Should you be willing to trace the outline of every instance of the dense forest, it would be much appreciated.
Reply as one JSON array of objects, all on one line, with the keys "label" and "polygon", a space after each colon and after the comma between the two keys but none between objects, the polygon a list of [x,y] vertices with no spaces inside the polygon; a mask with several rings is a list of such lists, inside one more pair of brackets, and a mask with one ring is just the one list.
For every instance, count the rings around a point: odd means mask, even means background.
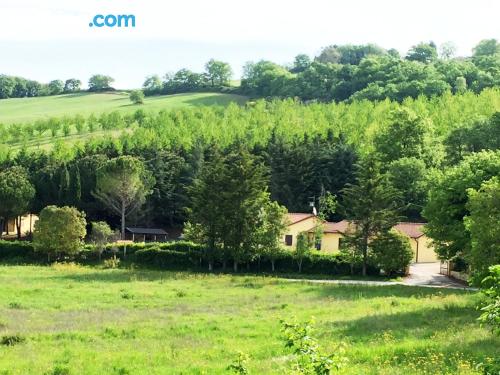
[{"label": "dense forest", "polygon": [[[457,164],[467,155],[483,149],[498,149],[500,117],[496,112],[500,105],[500,91],[486,90],[479,94],[446,95],[433,99],[407,99],[402,104],[387,100],[377,103],[363,101],[350,104],[304,104],[291,100],[266,102],[261,101],[242,107],[232,105],[226,108],[206,107],[149,113],[139,110],[131,116],[114,113],[101,116],[77,117],[47,120],[46,125],[64,122],[69,126],[79,126],[86,132],[91,128],[122,129],[122,136],[92,139],[73,145],[57,142],[51,151],[23,148],[15,152],[6,144],[2,148],[0,170],[19,165],[27,170],[37,194],[29,211],[38,212],[49,204],[72,205],[84,210],[90,218],[108,217],[111,222],[116,221],[105,212],[92,194],[95,187],[95,172],[105,160],[121,155],[131,155],[143,159],[157,181],[140,217],[134,218],[137,223],[166,226],[181,225],[185,219],[185,208],[190,205],[187,189],[199,173],[215,147],[224,152],[237,143],[242,144],[266,166],[271,197],[292,211],[307,211],[310,196],[320,197],[326,190],[341,199],[341,191],[353,178],[353,169],[358,159],[368,154],[376,154],[383,164],[383,171],[404,196],[406,207],[404,215],[409,219],[420,220],[429,184],[434,173]],[[34,134],[51,131],[36,122]],[[2,139],[9,137],[8,126]],[[19,124],[19,129],[31,126]]]}]

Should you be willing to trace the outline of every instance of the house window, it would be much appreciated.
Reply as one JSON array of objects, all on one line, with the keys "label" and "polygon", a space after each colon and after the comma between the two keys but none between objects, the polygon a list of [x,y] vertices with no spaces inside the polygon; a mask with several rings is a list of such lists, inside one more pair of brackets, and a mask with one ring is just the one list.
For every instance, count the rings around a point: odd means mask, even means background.
[{"label": "house window", "polygon": [[315,246],[316,250],[321,250],[321,240],[317,241],[316,240]]},{"label": "house window", "polygon": [[285,235],[285,245],[288,246],[292,246],[293,236],[291,235]]}]

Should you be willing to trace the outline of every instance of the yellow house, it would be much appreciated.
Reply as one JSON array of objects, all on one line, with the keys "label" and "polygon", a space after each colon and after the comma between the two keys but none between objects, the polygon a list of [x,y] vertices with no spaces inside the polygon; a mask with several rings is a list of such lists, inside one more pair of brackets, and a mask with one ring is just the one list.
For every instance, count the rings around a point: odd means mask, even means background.
[{"label": "yellow house", "polygon": [[[409,238],[414,255],[413,262],[419,263],[432,262],[436,262],[439,260],[433,248],[430,240],[422,231],[424,224],[422,223],[400,222],[393,228]],[[314,232],[319,220],[315,215],[302,213],[288,213],[289,224],[288,230],[284,237],[284,246],[294,249],[296,244],[296,240],[299,233],[306,232],[311,234]],[[329,253],[339,252],[344,234],[350,225],[348,221],[344,220],[336,223],[330,222],[323,222],[323,234],[321,243],[317,244],[317,250]]]},{"label": "yellow house", "polygon": [[[303,213],[288,213],[288,219],[289,223],[288,228],[283,240],[286,247],[291,249],[295,249],[297,237],[301,232],[313,233],[320,220],[318,217],[313,214]],[[324,222],[323,224],[324,228],[321,243],[317,245],[318,250],[329,252],[335,252],[339,250],[339,246],[341,242],[342,234],[347,227],[347,221],[342,221],[338,223]]]},{"label": "yellow house", "polygon": [[314,214],[302,213],[288,213],[288,228],[283,240],[286,247],[293,249],[295,249],[297,237],[300,233],[309,231],[317,225],[318,219]]},{"label": "yellow house", "polygon": [[435,252],[430,239],[422,232],[423,227],[425,223],[400,222],[393,228],[406,235],[410,239],[410,243],[414,254],[413,262],[420,263],[437,262],[439,260]]},{"label": "yellow house", "polygon": [[[20,228],[21,236],[25,236],[33,232],[35,222],[38,220],[38,216],[34,215],[24,215],[19,218],[20,222]],[[18,233],[16,222],[16,219],[9,219],[4,222],[4,227],[0,228],[2,236],[17,237]]]}]

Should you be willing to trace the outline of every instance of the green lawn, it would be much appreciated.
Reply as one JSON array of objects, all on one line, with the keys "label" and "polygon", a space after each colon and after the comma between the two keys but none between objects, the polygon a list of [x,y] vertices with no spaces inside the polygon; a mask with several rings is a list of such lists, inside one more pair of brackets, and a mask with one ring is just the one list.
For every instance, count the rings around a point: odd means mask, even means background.
[{"label": "green lawn", "polygon": [[87,267],[61,265],[52,267],[30,266],[0,266],[0,336],[19,335],[25,338],[24,342],[12,346],[0,345],[0,374],[227,374],[226,368],[241,350],[250,356],[249,368],[252,374],[288,374],[290,357],[280,333],[280,319],[307,320],[315,316],[318,337],[325,348],[332,351],[340,340],[346,342],[349,364],[341,374],[472,374],[476,364],[497,353],[500,342],[476,323],[478,294],[470,292],[398,286],[382,287],[322,285],[302,283],[291,283],[274,278],[132,270],[105,270]]},{"label": "green lawn", "polygon": [[122,92],[102,93],[97,94],[83,93],[33,98],[9,99],[0,100],[0,122],[5,124],[30,122],[40,118],[56,117],[66,115],[73,115],[77,114],[88,115],[92,113],[96,114],[116,110],[124,112],[131,112],[141,108],[145,110],[157,111],[163,109],[170,109],[180,107],[206,105],[227,105],[232,101],[243,105],[246,101],[246,97],[231,94],[209,93],[193,93],[151,97],[146,98],[144,105],[133,105],[128,98],[128,93]]}]

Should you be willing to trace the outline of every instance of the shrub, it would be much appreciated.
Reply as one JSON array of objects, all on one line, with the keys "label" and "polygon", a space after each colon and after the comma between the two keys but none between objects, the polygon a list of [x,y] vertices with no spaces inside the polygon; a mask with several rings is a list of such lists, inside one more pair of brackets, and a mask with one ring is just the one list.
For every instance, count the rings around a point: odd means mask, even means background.
[{"label": "shrub", "polygon": [[489,275],[482,281],[481,286],[482,292],[486,297],[486,301],[484,305],[481,309],[482,313],[479,319],[482,324],[486,324],[491,326],[492,331],[498,335],[500,335],[500,265],[496,265],[489,268]]},{"label": "shrub", "polygon": [[57,365],[49,372],[45,374],[48,375],[70,375],[70,370],[68,367],[61,365]]},{"label": "shrub", "polygon": [[131,244],[124,245],[126,244],[107,244],[104,251],[111,252],[113,247],[118,249],[118,253],[119,253],[123,254],[125,246],[127,255],[132,254],[134,254],[136,251],[144,249],[148,247],[152,247],[157,245],[157,243],[150,243],[139,242]]},{"label": "shrub", "polygon": [[294,355],[294,365],[293,372],[299,374],[322,375],[330,374],[332,370],[338,370],[343,367],[348,360],[344,355],[345,350],[343,342],[339,344],[334,353],[330,354],[323,354],[317,340],[313,336],[313,322],[300,323],[294,322],[288,322],[282,321],[282,331],[284,335],[285,342],[285,347],[291,349]]},{"label": "shrub", "polygon": [[101,258],[102,254],[106,248],[106,244],[111,241],[114,237],[118,238],[118,236],[110,227],[106,222],[101,221],[97,222],[91,222],[92,230],[90,237],[90,240],[94,246],[93,245],[94,250],[98,253],[99,261]]},{"label": "shrub", "polygon": [[373,240],[370,245],[374,255],[374,259],[377,265],[384,270],[387,275],[391,275],[401,273],[405,273],[406,268],[408,267],[413,257],[413,253],[408,238],[393,230],[390,231],[382,234]]},{"label": "shrub", "polygon": [[143,91],[141,90],[133,90],[132,92],[131,90],[129,97],[132,103],[137,104],[143,104],[144,102],[144,98],[145,96]]},{"label": "shrub", "polygon": [[199,251],[201,252],[204,246],[190,241],[170,241],[172,242],[168,242],[160,243],[159,242],[158,247],[163,250],[170,250],[182,252],[186,252]]},{"label": "shrub", "polygon": [[115,269],[119,267],[120,263],[120,259],[115,257],[114,257],[104,260],[103,265],[104,268],[109,269]]},{"label": "shrub", "polygon": [[249,359],[248,355],[242,352],[239,352],[237,358],[228,366],[227,370],[231,371],[237,374],[244,375],[249,374],[249,372],[246,366]]},{"label": "shrub", "polygon": [[182,252],[171,250],[163,250],[158,247],[153,247],[141,250],[140,250],[135,253],[135,258],[138,263],[152,266],[160,268],[188,268],[196,264],[191,257],[191,253]]},{"label": "shrub", "polygon": [[21,336],[17,335],[10,335],[6,336],[3,336],[1,340],[0,339],[0,344],[6,346],[13,346],[24,342],[25,340],[25,338]]},{"label": "shrub", "polygon": [[9,304],[9,308],[14,309],[21,309],[23,308],[21,304],[17,302],[10,302]]}]

